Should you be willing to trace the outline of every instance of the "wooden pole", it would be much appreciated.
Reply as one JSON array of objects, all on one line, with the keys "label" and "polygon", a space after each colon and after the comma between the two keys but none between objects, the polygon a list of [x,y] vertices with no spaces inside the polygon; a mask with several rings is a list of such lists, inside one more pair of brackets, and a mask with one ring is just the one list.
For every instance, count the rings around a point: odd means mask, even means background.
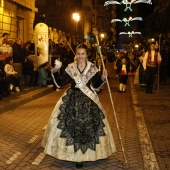
[{"label": "wooden pole", "polygon": [[[158,82],[157,93],[159,93],[159,85],[160,85],[159,81],[160,77],[160,64],[158,64],[158,81],[157,79]],[[159,37],[159,52],[160,54],[161,42],[161,38],[162,34],[160,34]]]},{"label": "wooden pole", "polygon": [[69,46],[72,51],[74,55],[76,55],[70,44],[67,40],[66,38],[65,40]]},{"label": "wooden pole", "polygon": [[[110,89],[110,85],[109,84],[108,79],[106,76],[106,81],[107,85],[110,98],[113,111],[116,123],[116,125],[118,132],[119,139],[120,139],[121,147],[123,154],[125,163],[127,166],[127,160],[123,144],[121,135],[119,126],[116,113],[112,97]],[[103,69],[105,69],[105,65],[103,59],[102,53],[101,51],[101,47],[99,45],[98,33],[97,29],[94,28],[93,31],[93,33],[96,37],[97,44],[99,51],[103,67]]]}]

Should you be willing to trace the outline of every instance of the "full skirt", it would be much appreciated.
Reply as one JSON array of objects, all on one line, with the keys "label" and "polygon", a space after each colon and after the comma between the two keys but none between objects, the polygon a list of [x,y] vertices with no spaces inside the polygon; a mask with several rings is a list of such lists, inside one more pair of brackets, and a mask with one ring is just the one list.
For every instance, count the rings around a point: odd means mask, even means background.
[{"label": "full skirt", "polygon": [[117,151],[116,149],[111,131],[104,110],[99,108],[97,104],[78,89],[74,90],[70,88],[64,93],[58,101],[53,111],[47,126],[42,143],[42,147],[44,147],[44,152],[49,155],[61,160],[73,161],[74,162],[95,161],[100,159],[104,159],[110,156]]}]

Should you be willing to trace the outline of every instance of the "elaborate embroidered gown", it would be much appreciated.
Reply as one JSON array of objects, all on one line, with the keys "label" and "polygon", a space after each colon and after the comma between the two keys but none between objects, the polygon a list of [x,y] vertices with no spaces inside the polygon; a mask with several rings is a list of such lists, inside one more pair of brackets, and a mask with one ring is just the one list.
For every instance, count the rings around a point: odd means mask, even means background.
[{"label": "elaborate embroidered gown", "polygon": [[45,132],[44,137],[42,141],[42,145],[45,149],[44,152],[58,159],[76,162],[91,161],[95,161],[99,159],[103,159],[108,157],[112,155],[116,150],[112,134],[107,120],[106,115],[96,94],[95,94],[91,84],[92,83],[94,88],[98,88],[104,83],[101,79],[101,76],[98,75],[98,70],[95,65],[88,61],[86,67],[83,72],[80,72],[77,67],[77,62],[73,63],[69,64],[65,71],[65,73],[62,77],[60,82],[57,82],[61,85],[66,83],[71,83],[71,87],[64,93],[58,101],[53,111]]}]

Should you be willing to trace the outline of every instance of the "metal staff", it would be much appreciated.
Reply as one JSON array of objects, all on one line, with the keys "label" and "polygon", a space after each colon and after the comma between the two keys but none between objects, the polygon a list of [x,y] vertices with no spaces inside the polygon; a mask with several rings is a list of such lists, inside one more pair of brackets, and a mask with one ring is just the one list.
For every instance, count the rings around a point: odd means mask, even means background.
[{"label": "metal staff", "polygon": [[[107,77],[106,75],[106,81],[108,89],[111,102],[114,115],[116,123],[117,131],[118,129],[118,135],[121,143],[122,153],[123,151],[124,160],[127,166],[127,161],[124,148],[122,140],[119,126],[116,113],[115,111],[115,107],[114,106],[112,97],[109,84]],[[105,66],[102,55],[101,48],[99,45],[98,33],[97,29],[94,28],[93,31],[93,33],[96,37],[97,43],[99,50],[99,51],[101,58],[103,69],[105,69]]]},{"label": "metal staff", "polygon": [[[158,86],[157,93],[159,93],[159,85],[160,71],[160,64],[158,64]],[[160,34],[159,37],[159,54],[160,52],[161,42],[161,38],[162,34]]]}]

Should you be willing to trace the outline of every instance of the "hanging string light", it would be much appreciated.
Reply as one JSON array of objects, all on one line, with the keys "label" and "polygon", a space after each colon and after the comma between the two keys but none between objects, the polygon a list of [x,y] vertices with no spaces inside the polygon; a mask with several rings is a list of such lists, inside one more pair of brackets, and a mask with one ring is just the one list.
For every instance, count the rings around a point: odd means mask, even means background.
[{"label": "hanging string light", "polygon": [[139,20],[137,21],[142,21],[144,20],[140,17],[136,17],[134,18],[130,17],[128,18],[123,18],[122,20],[118,19],[113,19],[112,18],[111,23],[116,22],[125,22],[125,25],[123,26],[130,26],[130,21],[134,21]]},{"label": "hanging string light", "polygon": [[141,35],[141,32],[137,32],[131,31],[132,32],[129,31],[127,32],[120,32],[119,35],[124,35],[122,34],[129,35],[129,38],[132,38],[134,34],[138,34]]},{"label": "hanging string light", "polygon": [[112,5],[116,4],[121,5],[122,4],[126,5],[125,10],[124,8],[125,13],[127,10],[132,11],[132,6],[131,8],[132,4],[142,3],[146,3],[152,5],[152,1],[150,0],[131,0],[130,2],[127,0],[123,0],[120,2],[112,0],[109,1],[106,1],[104,4],[104,6],[111,5],[112,3]]}]

